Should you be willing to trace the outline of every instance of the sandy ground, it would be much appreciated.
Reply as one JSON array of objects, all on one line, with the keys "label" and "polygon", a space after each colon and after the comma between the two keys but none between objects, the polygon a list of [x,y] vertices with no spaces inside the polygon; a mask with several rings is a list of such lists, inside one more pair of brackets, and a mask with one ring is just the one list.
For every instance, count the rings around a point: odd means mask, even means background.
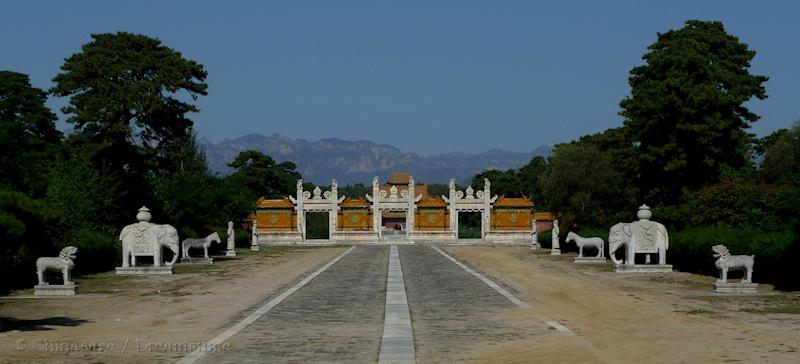
[{"label": "sandy ground", "polygon": [[554,320],[575,332],[576,336],[563,336],[556,333],[510,341],[501,345],[475,345],[460,357],[472,362],[603,363],[686,363],[731,362],[800,363],[800,292],[770,292],[771,286],[761,285],[758,289],[768,294],[747,297],[719,296],[709,293],[714,277],[680,273],[652,275],[623,275],[612,273],[610,266],[590,267],[573,264],[574,253],[551,257],[546,251],[530,251],[525,247],[485,247],[449,247],[447,251],[511,290],[520,298],[531,305],[531,309],[509,309],[499,314],[505,320],[541,321]]},{"label": "sandy ground", "polygon": [[174,276],[148,277],[121,277],[109,273],[77,278],[83,298],[29,299],[0,297],[0,362],[139,362],[171,362],[187,354],[186,344],[205,341],[217,335],[267,298],[289,287],[315,268],[326,263],[346,249],[339,247],[324,248],[266,248],[259,252],[241,251],[238,258],[218,258],[213,265],[180,266]]},{"label": "sandy ground", "polygon": [[[714,277],[677,273],[653,275],[622,275],[611,272],[611,266],[580,266],[572,263],[573,254],[551,256],[545,251],[530,251],[525,247],[470,246],[445,248],[449,253],[510,290],[532,307],[526,310],[514,307],[484,310],[473,321],[514,328],[531,328],[522,335],[507,335],[508,340],[489,340],[455,332],[449,340],[469,340],[447,344],[452,349],[446,361],[486,362],[624,363],[694,363],[719,362],[800,363],[800,292],[772,292],[767,284],[759,287],[763,294],[755,296],[719,296],[709,293]],[[238,321],[265,300],[278,294],[345,250],[341,247],[319,248],[274,248],[255,253],[244,251],[240,258],[221,260],[210,266],[183,266],[172,277],[121,277],[108,273],[78,278],[84,298],[30,299],[0,297],[0,362],[172,362],[188,353],[182,348],[169,345],[204,342]],[[552,319],[576,332],[576,336],[563,336],[543,323]],[[425,356],[425,342],[420,348],[420,362],[439,362],[433,354]],[[417,321],[415,331],[425,329]],[[425,308],[417,304],[411,311]]]}]

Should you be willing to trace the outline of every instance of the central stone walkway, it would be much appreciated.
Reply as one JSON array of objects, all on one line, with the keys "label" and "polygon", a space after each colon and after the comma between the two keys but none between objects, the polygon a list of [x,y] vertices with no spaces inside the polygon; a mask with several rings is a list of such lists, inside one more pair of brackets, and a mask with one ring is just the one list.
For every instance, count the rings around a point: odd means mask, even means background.
[{"label": "central stone walkway", "polygon": [[207,363],[292,362],[326,362],[375,363],[378,357],[384,322],[384,311],[389,246],[359,246],[268,313],[229,339],[231,351],[210,353],[202,361]]},{"label": "central stone walkway", "polygon": [[429,246],[404,246],[399,248],[407,295],[412,317],[417,362],[451,362],[463,358],[462,353],[475,345],[488,345],[499,344],[531,335],[540,335],[547,332],[540,324],[531,325],[504,319],[499,315],[502,311],[521,309],[500,293]]}]

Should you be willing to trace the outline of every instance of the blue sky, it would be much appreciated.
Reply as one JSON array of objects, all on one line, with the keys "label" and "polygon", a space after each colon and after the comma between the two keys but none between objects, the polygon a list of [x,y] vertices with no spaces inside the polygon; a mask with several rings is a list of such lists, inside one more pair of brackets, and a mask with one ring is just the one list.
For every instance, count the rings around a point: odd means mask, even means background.
[{"label": "blue sky", "polygon": [[[628,94],[627,76],[659,32],[681,27],[686,19],[721,20],[729,31],[757,51],[751,72],[769,76],[767,100],[751,102],[750,107],[763,118],[750,130],[760,136],[789,125],[799,117],[800,53],[800,2],[706,1],[567,1],[540,3],[532,1],[337,1],[232,2],[186,1],[21,1],[0,5],[0,68],[27,73],[35,86],[48,89],[63,60],[89,41],[91,33],[126,31],[157,37],[168,46],[203,64],[209,72],[209,95],[197,102],[202,111],[191,116],[200,135],[214,141],[255,133],[275,133],[312,140],[328,137],[372,140],[424,155],[452,151],[480,152],[490,148],[529,152],[539,145],[562,142],[622,124],[618,102]],[[57,109],[64,100],[51,100],[48,105]]]}]

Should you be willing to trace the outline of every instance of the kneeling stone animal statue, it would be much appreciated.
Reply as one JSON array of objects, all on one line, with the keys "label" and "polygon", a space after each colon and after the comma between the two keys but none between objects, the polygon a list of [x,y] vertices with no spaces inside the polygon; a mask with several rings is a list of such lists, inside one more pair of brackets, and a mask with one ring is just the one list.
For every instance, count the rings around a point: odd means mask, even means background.
[{"label": "kneeling stone animal statue", "polygon": [[61,271],[63,274],[63,285],[72,285],[75,283],[70,281],[71,271],[74,266],[73,259],[76,259],[77,248],[73,246],[68,246],[62,249],[58,257],[39,257],[36,262],[38,279],[39,285],[49,285],[44,279],[46,269],[49,270]]},{"label": "kneeling stone animal statue", "polygon": [[715,263],[716,267],[721,271],[721,277],[718,282],[723,283],[727,283],[727,274],[729,270],[746,270],[746,274],[741,281],[743,283],[751,283],[754,263],[754,255],[731,255],[727,247],[721,244],[711,247],[714,252],[714,257],[718,258]]}]

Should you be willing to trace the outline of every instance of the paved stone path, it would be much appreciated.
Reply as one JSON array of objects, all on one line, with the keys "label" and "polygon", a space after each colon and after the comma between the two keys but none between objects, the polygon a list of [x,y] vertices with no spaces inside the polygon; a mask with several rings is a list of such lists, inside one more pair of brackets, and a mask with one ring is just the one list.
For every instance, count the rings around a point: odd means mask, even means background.
[{"label": "paved stone path", "polygon": [[545,325],[515,320],[507,312],[528,306],[500,286],[434,247],[428,246],[357,246],[304,285],[261,315],[252,318],[249,325],[226,337],[231,351],[210,353],[199,360],[206,363],[284,362],[411,363],[416,362],[448,362],[470,357],[462,353],[476,345],[493,345],[548,332]]},{"label": "paved stone path", "polygon": [[414,339],[410,314],[405,288],[403,275],[397,247],[393,245],[390,249],[389,262],[389,270],[387,280],[384,331],[381,342],[381,346],[378,363],[383,364],[396,363],[411,364],[415,363]]},{"label": "paved stone path", "polygon": [[228,340],[232,349],[228,352],[212,353],[203,358],[203,363],[288,362],[327,362],[374,363],[378,357],[384,321],[384,309],[389,247],[385,246],[368,247],[359,246],[268,313]]},{"label": "paved stone path", "polygon": [[405,246],[399,248],[413,324],[417,362],[450,362],[461,358],[460,353],[473,345],[499,343],[532,335],[545,334],[548,330],[541,324],[528,324],[503,320],[497,315],[501,310],[518,309],[515,304],[479,279],[463,269],[429,246]]}]

